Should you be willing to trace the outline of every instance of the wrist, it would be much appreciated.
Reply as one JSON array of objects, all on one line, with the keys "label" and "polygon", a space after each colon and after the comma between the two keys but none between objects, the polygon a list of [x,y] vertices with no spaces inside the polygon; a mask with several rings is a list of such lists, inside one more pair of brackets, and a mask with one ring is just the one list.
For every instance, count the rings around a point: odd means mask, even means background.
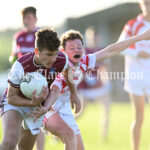
[{"label": "wrist", "polygon": [[44,107],[45,113],[47,113],[48,112],[50,108],[48,107]]},{"label": "wrist", "polygon": [[37,105],[31,100],[29,103],[30,106],[32,107],[36,107]]},{"label": "wrist", "polygon": [[71,92],[71,95],[77,95],[77,91],[73,91],[75,92]]}]

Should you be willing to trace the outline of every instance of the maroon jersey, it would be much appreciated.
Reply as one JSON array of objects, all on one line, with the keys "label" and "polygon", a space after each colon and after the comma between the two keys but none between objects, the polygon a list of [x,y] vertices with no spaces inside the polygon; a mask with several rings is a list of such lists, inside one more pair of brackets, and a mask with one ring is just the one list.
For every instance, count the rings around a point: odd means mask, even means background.
[{"label": "maroon jersey", "polygon": [[[11,70],[10,77],[9,75],[8,81],[10,85],[16,88],[20,88],[20,85],[22,81],[22,78],[26,73],[31,72],[39,72],[45,76],[47,80],[48,84],[49,87],[55,79],[58,74],[62,72],[62,71],[66,69],[68,63],[68,59],[65,54],[64,54],[61,52],[59,52],[57,58],[55,62],[50,68],[46,68],[43,66],[39,66],[34,63],[34,59],[35,53],[33,52],[29,53],[24,55],[15,62],[12,67]],[[3,109],[3,107],[6,100],[7,90],[6,88],[4,95],[3,93],[0,103],[0,107],[2,111]]]},{"label": "maroon jersey", "polygon": [[[54,81],[56,76],[61,72],[64,70],[67,65],[68,62],[67,61],[65,54],[64,54],[61,52],[59,52],[55,63],[53,64],[51,68],[46,68],[43,66],[39,66],[34,63],[34,59],[35,53],[33,52],[26,54],[17,60],[20,64],[21,68],[19,67],[14,68],[20,70],[22,69],[23,74],[25,74],[29,72],[39,72],[45,76],[47,80],[49,87],[53,81]],[[19,82],[16,80],[12,81],[14,80],[10,78],[8,81],[13,87],[19,87],[20,82]],[[17,73],[16,71],[15,75]]]},{"label": "maroon jersey", "polygon": [[27,30],[23,30],[19,32],[18,32],[14,35],[13,44],[12,54],[10,55],[14,56],[17,56],[19,58],[23,55],[30,52],[33,52],[35,47],[35,32],[40,28],[36,28],[34,31],[30,32],[26,31]]}]

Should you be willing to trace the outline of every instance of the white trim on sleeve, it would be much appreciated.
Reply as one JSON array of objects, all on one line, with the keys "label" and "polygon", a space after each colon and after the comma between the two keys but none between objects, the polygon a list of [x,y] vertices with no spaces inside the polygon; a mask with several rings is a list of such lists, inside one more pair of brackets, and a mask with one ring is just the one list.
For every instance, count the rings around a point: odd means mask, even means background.
[{"label": "white trim on sleeve", "polygon": [[24,71],[23,66],[19,63],[21,62],[16,61],[15,62],[12,67],[9,74],[8,79],[12,84],[16,85],[20,85],[22,80],[24,76]]},{"label": "white trim on sleeve", "polygon": [[54,84],[55,85],[59,88],[60,92],[62,90],[62,86],[60,82],[55,79],[56,80],[52,83],[51,88]]},{"label": "white trim on sleeve", "polygon": [[68,57],[64,52],[63,54],[65,55],[66,59],[66,63],[64,67],[62,72],[65,71],[68,66],[69,60],[68,61]]},{"label": "white trim on sleeve", "polygon": [[96,62],[96,55],[94,54],[90,54],[88,55],[89,59],[88,65],[89,63],[88,68],[88,69],[92,69],[95,68]]}]

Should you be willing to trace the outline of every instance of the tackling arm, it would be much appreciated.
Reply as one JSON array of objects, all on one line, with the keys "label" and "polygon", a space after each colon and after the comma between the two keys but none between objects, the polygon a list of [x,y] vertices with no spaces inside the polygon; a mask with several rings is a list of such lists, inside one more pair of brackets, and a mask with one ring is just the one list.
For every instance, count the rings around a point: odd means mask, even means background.
[{"label": "tackling arm", "polygon": [[150,40],[150,29],[145,32],[139,35],[135,36],[132,37],[123,41],[114,43],[115,44],[112,44],[104,49],[100,51],[95,53],[96,57],[96,61],[100,61],[106,58],[111,57],[118,54],[119,53],[130,46],[131,45],[139,41],[144,40]]}]

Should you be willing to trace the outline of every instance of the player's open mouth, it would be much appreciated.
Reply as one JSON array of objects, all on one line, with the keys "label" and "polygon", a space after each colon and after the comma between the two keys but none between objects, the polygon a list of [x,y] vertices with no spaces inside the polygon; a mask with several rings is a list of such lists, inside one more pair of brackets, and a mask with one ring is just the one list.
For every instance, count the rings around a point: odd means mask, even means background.
[{"label": "player's open mouth", "polygon": [[76,54],[75,56],[74,54],[74,58],[80,58],[82,56],[80,54]]}]

